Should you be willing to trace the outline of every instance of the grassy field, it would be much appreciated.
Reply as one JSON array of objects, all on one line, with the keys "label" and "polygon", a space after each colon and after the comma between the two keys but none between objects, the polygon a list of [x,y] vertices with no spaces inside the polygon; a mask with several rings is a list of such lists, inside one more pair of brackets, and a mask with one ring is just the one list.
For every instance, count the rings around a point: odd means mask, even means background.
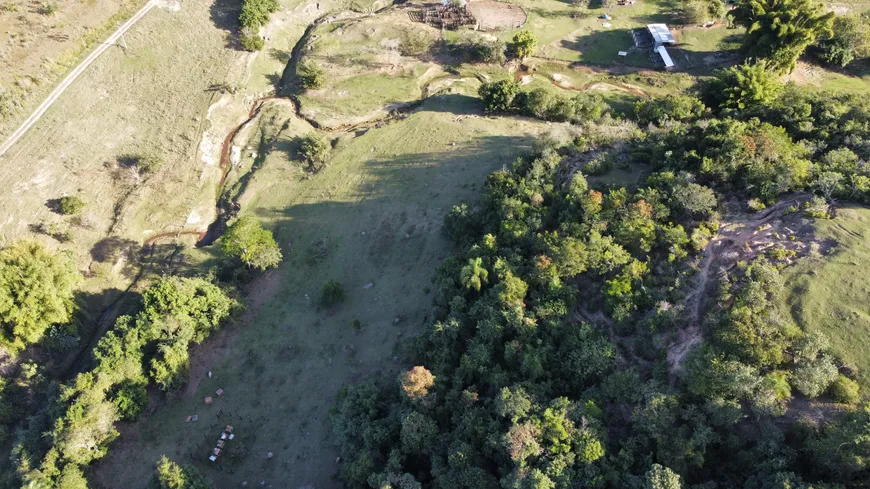
[{"label": "grassy field", "polygon": [[788,286],[787,300],[795,319],[801,327],[807,330],[824,332],[831,340],[834,351],[850,368],[857,370],[857,378],[864,389],[870,389],[870,311],[867,306],[870,302],[870,287],[866,280],[870,263],[870,209],[857,206],[845,206],[838,210],[836,219],[815,221],[815,239],[821,243],[823,248],[834,245],[822,258],[806,258],[794,266],[785,270],[785,282]]},{"label": "grassy field", "polygon": [[318,64],[326,71],[326,85],[319,89],[306,91],[299,96],[302,113],[326,127],[335,127],[347,124],[354,124],[386,115],[390,109],[420,99],[424,83],[444,72],[432,60],[428,53],[417,56],[405,51],[405,45],[409,36],[422,36],[431,46],[439,36],[436,29],[411,21],[406,10],[376,16],[337,21],[319,25],[311,35],[304,57]]},{"label": "grassy field", "polygon": [[[386,126],[341,137],[327,169],[309,179],[293,159],[298,137],[313,129],[292,117],[289,104],[276,103],[265,110],[259,126],[251,130],[252,145],[263,135],[273,141],[254,177],[248,180],[240,197],[243,208],[273,228],[286,257],[282,266],[251,286],[248,311],[235,327],[202,346],[196,353],[188,390],[133,427],[127,427],[108,458],[95,467],[93,480],[104,487],[143,488],[153,464],[163,453],[187,462],[190,453],[204,459],[224,423],[234,424],[239,437],[222,461],[223,472],[207,461],[195,463],[221,487],[238,487],[243,480],[255,485],[261,480],[274,487],[340,487],[331,477],[338,470],[327,413],[341,385],[378,372],[394,373],[402,366],[392,359],[398,339],[418,332],[431,307],[430,281],[435,268],[450,250],[439,230],[444,213],[456,202],[475,199],[486,175],[527,149],[546,124],[522,119],[482,117],[476,100],[456,93],[430,98],[416,113]],[[337,279],[345,288],[347,300],[333,309],[323,310],[317,304],[324,281]],[[203,405],[203,398],[221,387],[227,392],[210,406]],[[185,424],[184,416],[199,414],[198,423]],[[195,251],[194,258],[208,259],[208,250]],[[355,318],[364,326],[357,332],[350,326]]]},{"label": "grassy field", "polygon": [[58,2],[54,0],[33,1],[29,0],[3,0],[0,4],[0,32],[5,33],[4,42],[0,49],[0,138],[10,133],[53,88],[56,82],[82,59],[94,47],[147,2],[143,0],[90,0],[75,2]]}]

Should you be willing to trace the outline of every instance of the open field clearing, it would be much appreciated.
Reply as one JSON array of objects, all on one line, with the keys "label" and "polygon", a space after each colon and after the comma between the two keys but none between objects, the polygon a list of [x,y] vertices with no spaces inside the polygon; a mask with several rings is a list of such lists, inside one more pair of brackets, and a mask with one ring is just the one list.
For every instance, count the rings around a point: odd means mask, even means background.
[{"label": "open field clearing", "polygon": [[[190,383],[186,391],[137,424],[127,428],[109,457],[95,467],[93,480],[103,487],[143,488],[153,464],[163,453],[190,462],[190,453],[203,461],[194,463],[221,487],[238,487],[242,481],[276,487],[341,487],[331,476],[339,469],[327,414],[341,385],[377,372],[395,372],[401,365],[393,358],[399,339],[415,335],[431,311],[430,279],[449,249],[439,230],[444,213],[456,202],[474,199],[487,174],[529,148],[534,135],[545,128],[543,123],[518,119],[482,117],[475,99],[455,94],[429,98],[417,112],[403,119],[354,137],[341,137],[328,168],[308,179],[293,158],[296,139],[312,128],[293,118],[290,106],[280,103],[264,110],[259,127],[252,128],[249,142],[256,152],[260,135],[276,139],[240,197],[243,209],[275,227],[275,237],[286,255],[282,266],[253,284],[248,310],[238,325],[203,345],[194,356]],[[222,472],[205,459],[221,425],[234,424],[238,438],[221,461]],[[325,311],[318,306],[321,285],[332,278],[344,286],[347,301]],[[219,387],[226,392],[208,407],[202,401]],[[185,424],[184,417],[198,413],[198,423]],[[358,332],[351,326],[355,318],[363,325]]]},{"label": "open field clearing", "polygon": [[804,259],[785,271],[788,286],[787,301],[795,319],[801,327],[811,331],[820,331],[828,335],[835,351],[844,361],[846,366],[856,371],[857,377],[864,388],[870,388],[870,315],[866,306],[870,301],[870,285],[866,281],[867,273],[866,268],[870,262],[870,209],[859,206],[845,206],[837,210],[837,217],[830,220],[816,220],[814,224],[815,239],[826,251],[824,256]]}]

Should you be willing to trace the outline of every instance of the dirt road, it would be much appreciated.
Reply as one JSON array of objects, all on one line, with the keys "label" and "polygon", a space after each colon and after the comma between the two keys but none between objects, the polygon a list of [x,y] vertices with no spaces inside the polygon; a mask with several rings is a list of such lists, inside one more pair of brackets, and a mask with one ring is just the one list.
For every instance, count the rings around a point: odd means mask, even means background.
[{"label": "dirt road", "polygon": [[19,128],[14,131],[0,147],[0,156],[2,156],[36,123],[45,112],[84,71],[95,60],[107,49],[116,43],[120,37],[157,4],[156,0],[149,0],[147,4],[103,42],[86,58],[66,76],[63,80],[22,124]]}]

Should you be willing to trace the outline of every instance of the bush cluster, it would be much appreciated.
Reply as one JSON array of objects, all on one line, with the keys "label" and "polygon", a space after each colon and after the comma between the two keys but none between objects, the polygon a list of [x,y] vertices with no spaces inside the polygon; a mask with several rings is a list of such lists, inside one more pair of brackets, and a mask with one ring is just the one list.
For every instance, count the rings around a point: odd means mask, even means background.
[{"label": "bush cluster", "polygon": [[278,10],[280,6],[277,0],[243,0],[241,12],[239,18],[241,29],[240,41],[245,49],[251,51],[261,50],[265,42],[259,34],[259,29],[269,22],[270,15]]},{"label": "bush cluster", "polygon": [[[40,410],[17,436],[13,454],[18,477],[22,486],[50,488],[85,487],[81,468],[107,454],[109,444],[118,436],[113,423],[121,418],[132,419],[147,405],[148,398],[144,390],[146,384],[153,383],[163,390],[175,389],[182,384],[189,366],[188,357],[190,344],[203,342],[230,314],[238,304],[218,287],[202,279],[178,278],[162,278],[143,293],[141,310],[134,316],[122,316],[100,341],[94,352],[95,368],[78,375],[71,382],[56,387],[57,391],[46,407]],[[69,486],[73,481],[82,485]]]},{"label": "bush cluster", "polygon": [[511,80],[502,80],[497,82],[485,83],[480,86],[478,93],[484,104],[486,112],[493,113],[517,111],[525,115],[551,121],[577,123],[599,119],[609,111],[609,107],[599,93],[579,93],[571,97],[561,96],[541,87],[527,91],[522,91],[518,83]]}]

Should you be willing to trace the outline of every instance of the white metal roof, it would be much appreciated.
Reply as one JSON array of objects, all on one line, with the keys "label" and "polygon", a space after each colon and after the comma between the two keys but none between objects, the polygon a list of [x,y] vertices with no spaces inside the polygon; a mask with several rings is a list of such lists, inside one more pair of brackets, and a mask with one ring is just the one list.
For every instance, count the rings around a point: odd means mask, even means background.
[{"label": "white metal roof", "polygon": [[675,66],[669,54],[664,46],[660,46],[655,49],[661,57],[664,63],[666,68],[670,68]]},{"label": "white metal roof", "polygon": [[674,43],[675,39],[668,28],[665,24],[650,24],[646,26],[653,37],[656,44],[670,43]]}]

